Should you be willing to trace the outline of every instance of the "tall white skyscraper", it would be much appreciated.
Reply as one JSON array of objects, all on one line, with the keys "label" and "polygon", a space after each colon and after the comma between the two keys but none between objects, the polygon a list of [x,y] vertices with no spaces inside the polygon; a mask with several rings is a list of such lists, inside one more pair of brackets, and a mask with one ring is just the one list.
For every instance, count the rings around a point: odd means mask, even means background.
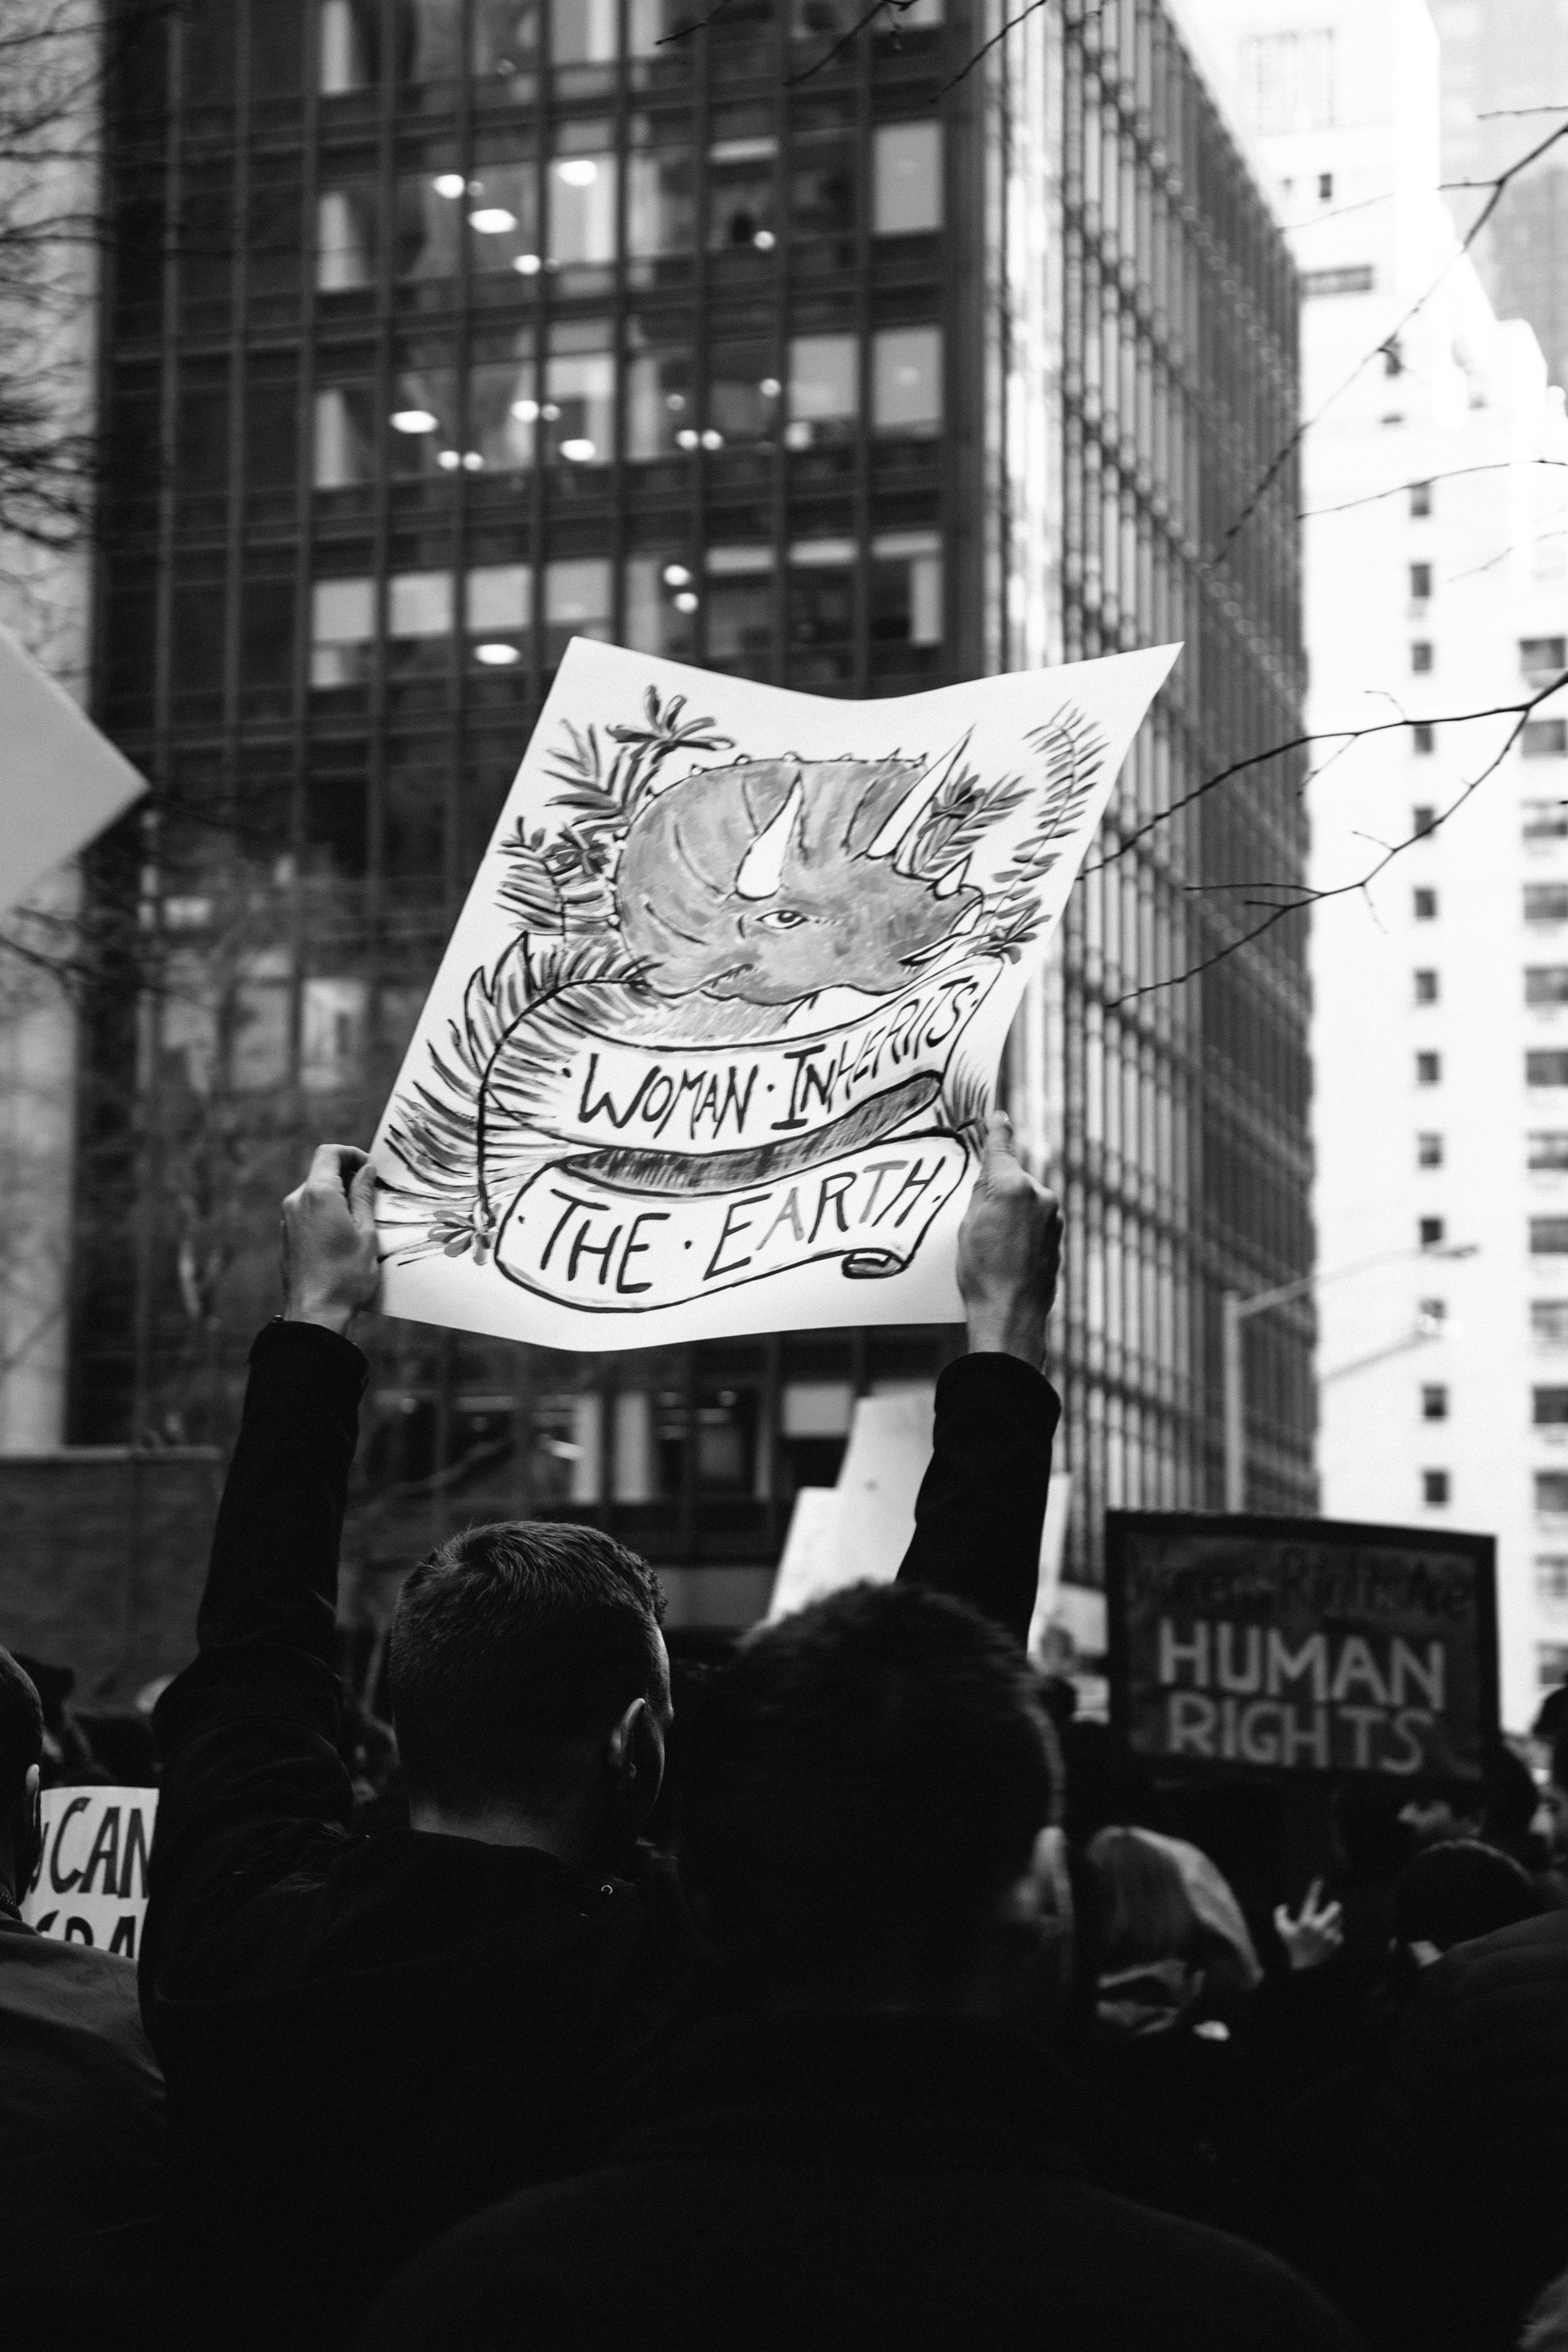
[{"label": "tall white skyscraper", "polygon": [[1312,919],[1321,1507],[1335,1517],[1471,1528],[1498,1536],[1505,1721],[1527,1724],[1542,1687],[1568,1678],[1568,694],[1548,694],[1523,723],[1500,712],[1549,687],[1568,665],[1568,428],[1531,328],[1497,319],[1438,192],[1439,49],[1425,0],[1204,0],[1198,12],[1267,171],[1303,273],[1304,497],[1310,668],[1312,882],[1327,893]]}]

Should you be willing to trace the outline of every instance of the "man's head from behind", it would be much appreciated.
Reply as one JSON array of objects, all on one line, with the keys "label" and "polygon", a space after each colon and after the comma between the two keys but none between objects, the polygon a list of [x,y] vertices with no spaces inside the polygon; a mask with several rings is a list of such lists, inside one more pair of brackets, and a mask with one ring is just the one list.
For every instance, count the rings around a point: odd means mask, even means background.
[{"label": "man's head from behind", "polygon": [[0,1648],[0,1881],[19,1902],[36,1865],[38,1828],[39,1767],[44,1739],[44,1714],[37,1686],[9,1653]]},{"label": "man's head from behind", "polygon": [[668,1665],[660,1627],[665,1600],[647,1564],[596,1529],[570,1524],[509,1522],[469,1529],[445,1543],[406,1579],[395,1615],[389,1649],[393,1709],[416,1826],[549,1845],[564,1858],[597,1865],[640,1830],[658,1795],[669,1710]]},{"label": "man's head from behind", "polygon": [[966,2003],[1030,1877],[1057,1792],[1054,1739],[1023,1654],[1006,1635],[961,1602],[912,1589],[858,1586],[753,1634],[703,1694],[679,1805],[683,1876],[752,1997],[786,2005],[951,2007]]}]

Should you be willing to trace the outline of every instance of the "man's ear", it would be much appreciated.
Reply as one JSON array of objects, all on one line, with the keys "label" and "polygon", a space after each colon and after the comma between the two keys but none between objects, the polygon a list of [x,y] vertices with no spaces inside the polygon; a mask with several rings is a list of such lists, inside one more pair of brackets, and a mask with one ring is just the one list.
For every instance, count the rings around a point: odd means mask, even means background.
[{"label": "man's ear", "polygon": [[41,1819],[41,1776],[39,1768],[36,1765],[28,1769],[25,1779],[16,1860],[17,1883],[15,1895],[19,1902],[30,1890],[40,1871],[44,1855],[44,1842]]},{"label": "man's ear", "polygon": [[1060,1828],[1050,1824],[1038,1832],[1026,1866],[999,1899],[988,1953],[971,1984],[965,2004],[973,2012],[1001,2018],[1036,2032],[1050,2030],[1070,1999],[1075,1962],[1074,1910],[1065,1835]]},{"label": "man's ear", "polygon": [[605,1753],[617,1826],[625,1835],[637,1836],[651,1814],[662,1783],[665,1753],[663,1733],[645,1697],[633,1700],[611,1729]]}]

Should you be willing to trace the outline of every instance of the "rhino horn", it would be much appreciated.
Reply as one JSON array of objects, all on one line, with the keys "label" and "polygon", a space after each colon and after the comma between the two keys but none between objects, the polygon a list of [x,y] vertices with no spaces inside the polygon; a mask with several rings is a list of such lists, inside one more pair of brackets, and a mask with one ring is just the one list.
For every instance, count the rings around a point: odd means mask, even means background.
[{"label": "rhino horn", "polygon": [[804,803],[804,782],[797,772],[793,786],[776,814],[753,838],[738,868],[734,887],[737,896],[754,901],[775,896],[780,887],[786,856]]},{"label": "rhino horn", "polygon": [[918,823],[946,781],[967,745],[967,736],[946,757],[923,772],[883,824],[866,854],[873,858],[893,856],[896,872],[910,873],[909,854]]}]

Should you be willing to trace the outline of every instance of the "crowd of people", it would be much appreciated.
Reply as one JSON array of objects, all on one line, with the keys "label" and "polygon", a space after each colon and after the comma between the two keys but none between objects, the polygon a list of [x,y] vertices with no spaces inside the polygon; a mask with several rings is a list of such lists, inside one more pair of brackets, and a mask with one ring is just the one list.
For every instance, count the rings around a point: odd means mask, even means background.
[{"label": "crowd of people", "polygon": [[943,1371],[913,1539],[893,1585],[853,1587],[749,1634],[720,1667],[672,1675],[658,1579],[596,1528],[521,1521],[458,1533],[408,1575],[390,1640],[394,1737],[347,1707],[335,1669],[338,1549],[366,1366],[348,1330],[377,1289],[373,1171],[361,1151],[324,1146],[285,1209],[284,1312],[258,1336],[190,1664],[156,1700],[158,1815],[138,1963],[37,1935],[20,1915],[37,1850],[40,1777],[70,1777],[65,1699],[0,1652],[0,2167],[15,2340],[289,2352],[582,2352],[624,2341],[698,2347],[1049,2344],[1065,2351],[1568,2351],[1568,1890],[1556,1864],[1568,1810],[1568,1719],[1544,1710],[1545,1793],[1514,1748],[1499,1748],[1483,1786],[1402,1797],[1361,1781],[1336,1795],[1331,1870],[1281,1903],[1197,1814],[1026,1658],[1058,1403],[1041,1370],[1061,1236],[1057,1207],[1018,1164],[998,1116],[959,1241],[969,1352]]}]

